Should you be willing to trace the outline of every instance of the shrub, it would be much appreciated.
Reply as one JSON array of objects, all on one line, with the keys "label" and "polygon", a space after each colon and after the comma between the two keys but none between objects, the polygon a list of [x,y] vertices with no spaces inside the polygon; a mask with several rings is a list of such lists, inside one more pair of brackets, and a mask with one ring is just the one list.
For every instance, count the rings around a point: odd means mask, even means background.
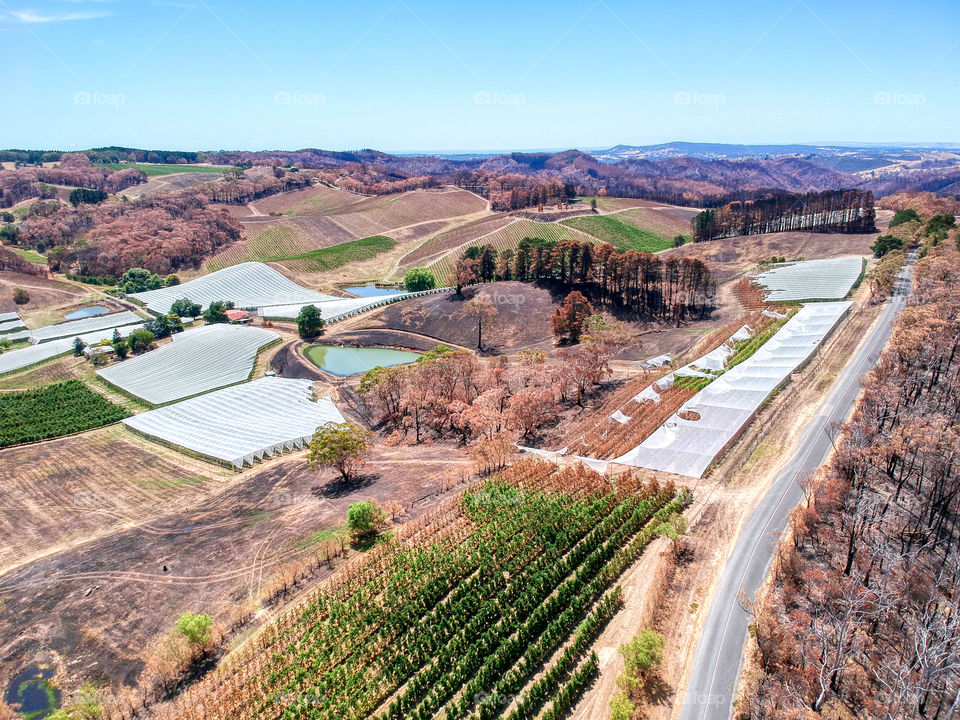
[{"label": "shrub", "polygon": [[893,250],[899,250],[903,248],[903,241],[891,235],[884,235],[879,237],[871,247],[875,257],[879,258]]},{"label": "shrub", "polygon": [[131,268],[122,275],[119,281],[119,290],[124,293],[135,293],[158,289],[165,286],[165,282],[158,275],[143,268]]},{"label": "shrub", "polygon": [[404,275],[404,286],[407,291],[412,292],[423,291],[433,289],[436,285],[436,279],[432,272],[423,267],[413,267]]},{"label": "shrub", "polygon": [[888,227],[893,228],[907,222],[914,221],[922,223],[922,219],[915,209],[909,208],[896,211],[896,212]]},{"label": "shrub", "polygon": [[30,301],[30,297],[28,291],[22,288],[16,288],[13,292],[13,299],[15,304],[20,305],[25,305]]},{"label": "shrub", "polygon": [[141,353],[149,350],[155,338],[154,333],[147,329],[143,328],[137,328],[129,337],[128,342],[130,351],[137,353]]},{"label": "shrub", "polygon": [[374,500],[367,500],[350,503],[348,510],[348,526],[352,535],[356,538],[368,537],[377,533],[382,529],[385,523],[385,512]]}]

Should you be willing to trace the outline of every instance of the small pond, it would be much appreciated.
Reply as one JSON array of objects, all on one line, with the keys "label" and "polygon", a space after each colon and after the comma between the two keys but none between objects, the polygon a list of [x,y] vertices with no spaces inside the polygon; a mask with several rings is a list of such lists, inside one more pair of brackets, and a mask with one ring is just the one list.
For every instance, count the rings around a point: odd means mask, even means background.
[{"label": "small pond", "polygon": [[375,297],[399,294],[406,292],[404,289],[381,287],[371,284],[366,285],[347,287],[343,290],[359,297]]},{"label": "small pond", "polygon": [[110,311],[102,306],[95,305],[82,308],[65,315],[66,320],[73,320],[106,314]]},{"label": "small pond", "polygon": [[7,704],[16,707],[19,715],[30,720],[40,720],[50,715],[60,707],[61,697],[60,691],[49,682],[55,673],[52,669],[34,666],[25,669],[16,674],[10,682],[4,699]]},{"label": "small pond", "polygon": [[304,353],[308,360],[327,372],[342,377],[366,372],[376,366],[387,367],[411,363],[420,357],[420,353],[410,351],[382,348],[368,347],[313,345],[305,349]]}]

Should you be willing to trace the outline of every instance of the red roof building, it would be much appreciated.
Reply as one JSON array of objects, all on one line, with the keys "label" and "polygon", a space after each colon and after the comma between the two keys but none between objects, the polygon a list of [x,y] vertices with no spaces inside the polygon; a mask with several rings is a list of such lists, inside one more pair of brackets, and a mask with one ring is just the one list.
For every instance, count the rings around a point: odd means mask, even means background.
[{"label": "red roof building", "polygon": [[249,312],[245,310],[235,309],[228,309],[225,313],[229,320],[232,322],[244,323],[250,320]]}]

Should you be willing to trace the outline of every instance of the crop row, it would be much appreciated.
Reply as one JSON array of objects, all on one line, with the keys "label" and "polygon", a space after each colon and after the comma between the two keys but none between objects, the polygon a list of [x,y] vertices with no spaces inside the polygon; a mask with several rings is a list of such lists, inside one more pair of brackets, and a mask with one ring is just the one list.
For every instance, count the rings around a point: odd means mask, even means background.
[{"label": "crop row", "polygon": [[131,414],[125,409],[111,402],[101,395],[91,390],[80,380],[70,380],[22,392],[0,394],[0,447],[59,437],[120,421]]},{"label": "crop row", "polygon": [[489,698],[522,691],[542,667],[547,673],[529,687],[519,708],[542,708],[548,694],[575,699],[583,674],[577,664],[617,605],[620,590],[606,591],[652,536],[653,517],[679,509],[672,486],[644,483],[629,474],[615,488],[591,471],[570,468],[556,471],[548,464],[522,460],[494,481],[465,494],[457,510],[438,514],[435,532],[425,528],[372,551],[347,582],[321,593],[295,613],[286,614],[215,675],[186,694],[170,715],[185,718],[400,718],[495,718],[509,709]]}]

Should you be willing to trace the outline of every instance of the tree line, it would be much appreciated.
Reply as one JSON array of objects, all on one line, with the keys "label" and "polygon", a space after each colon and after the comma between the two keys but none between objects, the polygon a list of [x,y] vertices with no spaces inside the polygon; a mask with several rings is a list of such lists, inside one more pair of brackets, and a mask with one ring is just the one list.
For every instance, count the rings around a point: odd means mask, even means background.
[{"label": "tree line", "polygon": [[661,257],[654,254],[634,250],[620,251],[608,244],[596,245],[587,242],[573,241],[556,242],[526,238],[519,243],[516,251],[508,249],[501,252],[491,246],[468,248],[448,280],[458,288],[476,282],[507,280],[550,283],[565,291],[578,289],[602,306],[630,311],[638,316],[678,322],[689,319],[702,319],[709,316],[713,308],[716,284],[707,265],[698,258]]},{"label": "tree line", "polygon": [[785,193],[748,201],[734,201],[718,208],[701,211],[692,220],[694,241],[699,242],[728,237],[800,230],[815,232],[866,233],[876,231],[873,193],[860,190],[825,190],[801,194]]}]

